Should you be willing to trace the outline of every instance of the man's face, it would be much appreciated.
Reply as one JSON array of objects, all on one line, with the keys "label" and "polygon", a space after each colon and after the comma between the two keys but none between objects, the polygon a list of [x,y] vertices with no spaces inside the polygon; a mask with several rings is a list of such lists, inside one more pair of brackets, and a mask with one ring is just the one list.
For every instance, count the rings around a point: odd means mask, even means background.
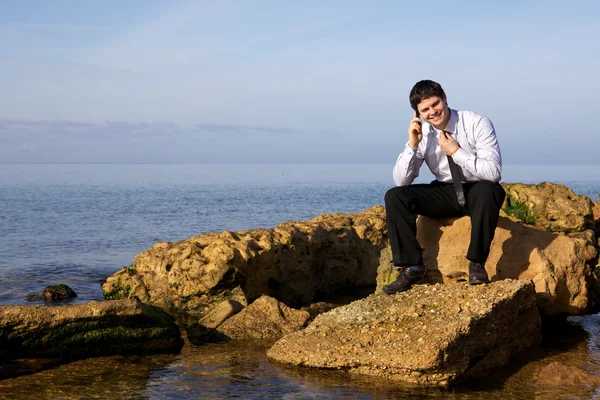
[{"label": "man's face", "polygon": [[437,96],[433,96],[421,101],[417,106],[419,113],[424,120],[438,129],[444,129],[449,119],[450,115],[449,109],[446,105],[446,99]]}]

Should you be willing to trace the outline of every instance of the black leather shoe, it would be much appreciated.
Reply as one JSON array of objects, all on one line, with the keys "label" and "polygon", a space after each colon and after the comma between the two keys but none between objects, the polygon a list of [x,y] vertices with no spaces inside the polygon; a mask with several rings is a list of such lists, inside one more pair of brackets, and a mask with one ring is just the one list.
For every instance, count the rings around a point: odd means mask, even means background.
[{"label": "black leather shoe", "polygon": [[469,284],[476,285],[485,283],[489,283],[489,278],[487,273],[483,264],[473,262],[469,260]]},{"label": "black leather shoe", "polygon": [[428,278],[427,273],[425,268],[421,271],[416,271],[410,268],[404,267],[397,280],[383,287],[383,292],[387,294],[393,294],[398,292],[402,292],[410,289],[413,284],[422,284],[428,282]]}]

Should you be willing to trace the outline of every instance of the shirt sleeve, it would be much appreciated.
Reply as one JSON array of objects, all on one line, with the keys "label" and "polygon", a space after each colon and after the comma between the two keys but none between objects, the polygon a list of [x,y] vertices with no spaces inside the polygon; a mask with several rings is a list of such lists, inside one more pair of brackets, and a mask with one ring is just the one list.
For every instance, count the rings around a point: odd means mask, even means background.
[{"label": "shirt sleeve", "polygon": [[456,164],[460,166],[463,170],[467,171],[481,180],[486,180],[494,182],[498,182],[501,178],[502,166],[501,154],[494,127],[491,121],[485,117],[480,117],[480,119],[474,123],[475,154],[471,154],[463,149],[459,149],[455,154],[453,158]]},{"label": "shirt sleeve", "polygon": [[400,153],[393,170],[393,178],[396,186],[407,186],[411,184],[418,175],[424,158],[418,145],[416,149],[412,149],[407,143],[402,153]]}]

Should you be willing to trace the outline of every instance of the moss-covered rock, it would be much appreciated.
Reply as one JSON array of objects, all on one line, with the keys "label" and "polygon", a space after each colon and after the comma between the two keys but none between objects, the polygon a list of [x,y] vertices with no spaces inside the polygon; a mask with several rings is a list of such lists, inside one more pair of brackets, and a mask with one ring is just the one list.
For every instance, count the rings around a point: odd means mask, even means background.
[{"label": "moss-covered rock", "polygon": [[76,358],[109,354],[120,354],[134,352],[155,352],[179,350],[183,345],[179,330],[171,317],[159,308],[132,300],[96,302],[61,307],[41,306],[0,306],[0,360],[28,357],[47,357]]},{"label": "moss-covered rock", "polygon": [[44,290],[42,296],[48,301],[66,300],[67,299],[77,297],[77,294],[68,286],[64,284],[60,284],[53,286],[47,286]]}]

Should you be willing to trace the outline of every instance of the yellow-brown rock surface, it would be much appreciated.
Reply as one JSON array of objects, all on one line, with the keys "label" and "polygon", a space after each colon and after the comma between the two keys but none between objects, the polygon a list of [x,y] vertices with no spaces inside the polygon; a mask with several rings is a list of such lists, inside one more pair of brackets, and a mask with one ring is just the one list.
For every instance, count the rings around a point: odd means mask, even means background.
[{"label": "yellow-brown rock surface", "polygon": [[[588,304],[588,287],[593,282],[592,268],[588,263],[595,258],[597,251],[592,241],[593,234],[590,230],[586,237],[585,232],[569,235],[550,232],[534,227],[521,224],[501,215],[498,223],[488,259],[485,266],[491,280],[495,281],[509,278],[513,279],[532,280],[535,286],[537,303],[544,315],[565,314],[580,314],[586,312]],[[417,224],[418,239],[423,249],[423,260],[432,282],[450,283],[468,279],[468,261],[465,257],[469,246],[471,227],[469,217],[441,220],[419,217]],[[397,277],[397,272],[389,274],[391,261],[391,251],[388,247],[382,251],[378,277],[378,288]]]},{"label": "yellow-brown rock surface", "polygon": [[293,309],[273,298],[268,296],[262,296],[238,313],[228,319],[217,328],[217,331],[232,339],[262,339],[271,340],[278,339],[282,336],[296,331],[302,328],[308,322],[310,315],[308,311]]},{"label": "yellow-brown rock surface", "polygon": [[136,256],[131,267],[122,269],[107,279],[103,287],[106,299],[134,297],[172,310],[196,312],[202,316],[211,312],[214,307],[226,300],[233,300],[245,305],[264,295],[269,295],[289,305],[309,303],[316,296],[331,293],[348,287],[374,285],[379,255],[387,240],[384,207],[378,206],[355,214],[328,214],[303,222],[286,222],[272,229],[259,229],[237,232],[208,233],[175,243],[157,243],[150,249]]},{"label": "yellow-brown rock surface", "polygon": [[483,377],[492,369],[506,364],[512,356],[540,342],[541,320],[536,305],[533,285],[528,281],[504,280],[487,285],[471,286],[465,283],[417,285],[409,291],[393,295],[375,294],[317,316],[307,328],[282,338],[273,345],[266,355],[277,361],[303,366],[343,369],[353,372],[381,376],[403,381],[428,385],[447,385],[462,376]]},{"label": "yellow-brown rock surface", "polygon": [[535,225],[554,232],[576,232],[594,228],[592,202],[587,196],[577,195],[569,188],[563,185],[546,182],[538,184],[508,183],[501,184],[507,193],[504,206],[509,202],[511,197],[526,205],[533,213],[536,218]]}]

